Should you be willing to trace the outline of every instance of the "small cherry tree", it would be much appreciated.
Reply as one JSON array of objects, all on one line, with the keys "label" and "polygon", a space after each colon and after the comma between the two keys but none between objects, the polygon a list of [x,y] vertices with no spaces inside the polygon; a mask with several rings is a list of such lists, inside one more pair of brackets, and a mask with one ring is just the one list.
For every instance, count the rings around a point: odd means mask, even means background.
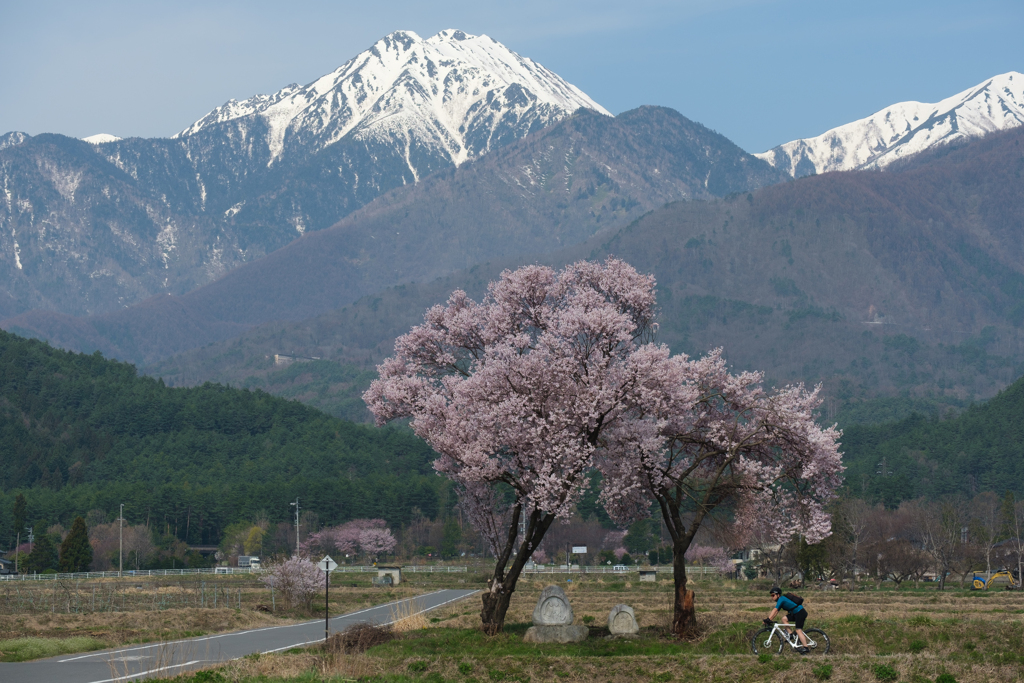
[{"label": "small cherry tree", "polygon": [[300,606],[307,610],[311,610],[313,600],[321,589],[325,587],[326,574],[315,564],[307,558],[294,556],[287,560],[271,566],[261,579],[266,584],[282,594],[292,606]]},{"label": "small cherry tree", "polygon": [[[653,333],[654,280],[621,261],[612,258],[603,263],[579,262],[559,271],[535,265],[503,273],[480,304],[461,291],[454,292],[445,306],[435,306],[426,313],[424,322],[396,341],[395,356],[386,360],[364,398],[379,423],[410,416],[412,429],[440,454],[434,467],[456,483],[469,520],[488,539],[497,561],[480,611],[485,633],[499,633],[520,573],[555,518],[569,519],[587,484],[595,453],[605,448],[604,433],[635,417],[646,343]],[[520,521],[524,521],[525,535],[518,534]]]},{"label": "small cherry tree", "polygon": [[604,479],[602,499],[611,516],[621,523],[645,517],[652,498],[658,502],[673,542],[675,594],[673,632],[686,637],[697,629],[692,591],[687,589],[685,557],[700,526],[710,520],[728,514],[740,539],[759,528],[781,542],[800,532],[812,544],[830,533],[830,521],[824,507],[840,484],[842,467],[835,428],[822,429],[814,423],[813,411],[820,403],[817,389],[809,392],[799,385],[768,393],[761,386],[761,373],[730,374],[719,349],[696,361],[661,350],[661,357],[648,356],[651,369],[642,375],[647,379],[638,408],[643,419],[623,421],[605,436],[621,443],[603,452],[615,456],[598,460]]}]

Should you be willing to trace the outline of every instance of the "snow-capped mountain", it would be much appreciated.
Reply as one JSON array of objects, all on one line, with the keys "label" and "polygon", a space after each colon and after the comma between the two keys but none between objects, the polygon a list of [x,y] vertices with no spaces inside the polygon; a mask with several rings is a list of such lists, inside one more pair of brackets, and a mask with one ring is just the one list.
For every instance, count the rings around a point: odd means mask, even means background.
[{"label": "snow-capped mountain", "polygon": [[123,138],[110,134],[105,133],[101,133],[82,138],[83,141],[93,144],[102,144],[110,142],[115,142]]},{"label": "snow-capped mountain", "polygon": [[1009,72],[995,77],[937,103],[904,102],[892,105],[868,117],[833,129],[816,137],[791,141],[756,156],[796,177],[832,171],[881,168],[935,146],[982,136],[988,133],[1024,125],[1024,74]]},{"label": "snow-capped mountain", "polygon": [[458,30],[446,30],[424,40],[412,31],[395,31],[332,72],[305,86],[291,85],[272,95],[258,95],[241,102],[232,100],[219,107],[174,137],[184,138],[229,122],[256,133],[269,152],[269,166],[294,148],[304,154],[317,152],[352,134],[357,139],[404,143],[406,160],[415,178],[420,173],[408,156],[411,146],[423,146],[456,164],[561,119],[583,107],[607,114],[606,110],[573,85],[537,63],[514,52],[487,36],[473,36]]},{"label": "snow-capped mountain", "polygon": [[582,107],[607,115],[602,107],[556,74],[487,37],[449,29],[425,40],[408,30],[392,33],[332,72],[311,83],[222,105],[171,139],[119,138],[106,132],[77,140],[58,135],[11,133],[0,136],[0,274],[18,285],[0,289],[0,314],[32,307],[87,314],[117,308],[159,293],[181,294],[217,278],[238,266],[272,252],[305,233],[327,228],[382,194],[477,157],[569,117]]}]

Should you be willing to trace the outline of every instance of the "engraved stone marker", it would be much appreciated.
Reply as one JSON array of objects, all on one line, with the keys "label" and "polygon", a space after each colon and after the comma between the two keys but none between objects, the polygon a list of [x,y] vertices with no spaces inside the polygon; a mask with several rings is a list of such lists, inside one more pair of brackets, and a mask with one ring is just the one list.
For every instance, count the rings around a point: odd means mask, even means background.
[{"label": "engraved stone marker", "polygon": [[627,636],[639,634],[639,628],[634,611],[631,607],[623,604],[618,604],[613,607],[608,618],[608,627],[612,636]]},{"label": "engraved stone marker", "polygon": [[533,613],[533,624],[524,636],[524,642],[543,643],[555,642],[560,643],[582,642],[589,634],[588,627],[581,625],[573,625],[574,614],[562,588],[551,584],[543,590]]},{"label": "engraved stone marker", "polygon": [[533,613],[533,624],[541,626],[571,625],[574,619],[573,611],[564,592],[559,586],[549,585],[543,590]]}]

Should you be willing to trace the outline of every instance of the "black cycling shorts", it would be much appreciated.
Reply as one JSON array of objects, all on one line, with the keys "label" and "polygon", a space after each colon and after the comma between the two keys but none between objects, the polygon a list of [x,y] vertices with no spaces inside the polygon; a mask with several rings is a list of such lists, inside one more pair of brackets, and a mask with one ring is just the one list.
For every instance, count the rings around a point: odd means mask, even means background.
[{"label": "black cycling shorts", "polygon": [[787,615],[788,620],[796,626],[796,628],[802,630],[808,615],[806,608],[805,608],[798,611],[789,613]]}]

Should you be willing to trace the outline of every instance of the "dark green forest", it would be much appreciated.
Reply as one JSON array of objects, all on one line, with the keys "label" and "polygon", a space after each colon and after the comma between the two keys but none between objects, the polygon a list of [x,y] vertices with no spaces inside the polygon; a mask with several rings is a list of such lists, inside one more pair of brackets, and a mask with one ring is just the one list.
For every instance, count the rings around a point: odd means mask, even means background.
[{"label": "dark green forest", "polygon": [[14,542],[12,510],[16,494],[23,493],[28,501],[26,523],[60,523],[69,528],[75,516],[99,509],[114,519],[121,503],[129,524],[147,523],[190,544],[215,544],[226,525],[264,511],[271,521],[289,521],[289,502],[301,497],[302,509],[315,511],[322,523],[339,523],[353,518],[379,517],[398,527],[420,515],[435,518],[446,482],[432,471],[433,452],[405,427],[374,428],[337,419],[302,404],[255,391],[208,384],[193,388],[169,388],[159,379],[138,376],[134,366],[104,359],[100,354],[75,354],[0,331],[0,538],[5,546]]},{"label": "dark green forest", "polygon": [[[227,525],[265,513],[273,523],[291,520],[289,503],[299,496],[303,509],[315,511],[321,523],[334,524],[361,517],[379,517],[400,528],[419,517],[438,518],[447,483],[432,471],[433,452],[405,427],[378,428],[337,419],[308,406],[259,391],[208,384],[192,388],[169,388],[161,380],[138,375],[134,366],[104,359],[100,354],[76,354],[0,331],[0,541],[10,546],[16,531],[11,511],[18,492],[27,499],[26,524],[71,524],[75,517],[97,509],[113,520],[122,502],[128,524],[143,523],[190,544],[216,544]],[[843,439],[848,493],[893,507],[903,500],[987,491],[1024,493],[1024,378],[988,402],[970,407],[955,417],[914,413],[900,421],[883,424],[846,424]],[[581,513],[601,517],[593,492],[583,503]]]},{"label": "dark green forest", "polygon": [[846,466],[846,485],[851,495],[894,507],[904,500],[922,497],[932,499],[951,494],[973,495],[987,490],[1001,494],[1010,490],[1019,497],[1024,494],[1024,379],[1020,379],[991,400],[970,407],[954,418],[942,420],[936,415],[927,416],[917,413],[899,421],[876,425],[851,425],[844,430],[842,445]]}]

